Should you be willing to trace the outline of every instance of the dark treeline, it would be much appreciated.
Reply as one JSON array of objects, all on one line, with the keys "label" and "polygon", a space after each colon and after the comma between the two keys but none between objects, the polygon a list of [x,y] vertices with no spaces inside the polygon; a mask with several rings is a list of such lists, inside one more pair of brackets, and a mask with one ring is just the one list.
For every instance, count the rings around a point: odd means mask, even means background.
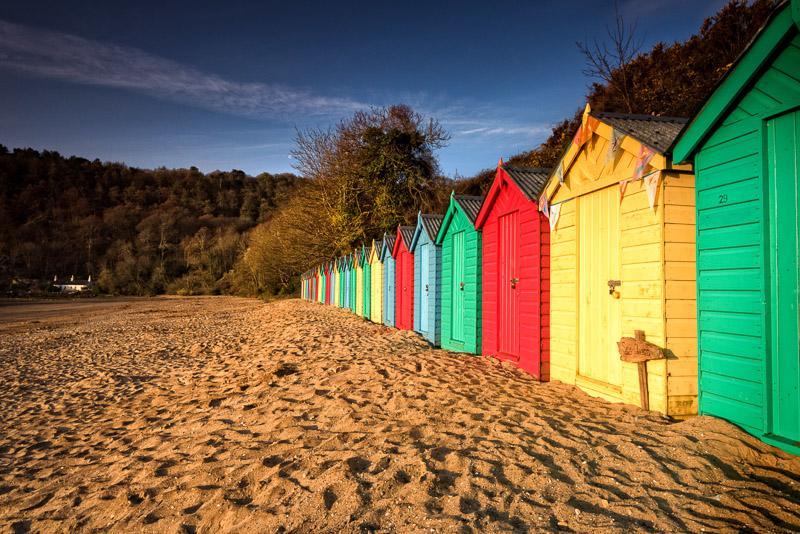
[{"label": "dark treeline", "polygon": [[55,152],[18,149],[11,151],[0,145],[0,285],[8,287],[12,278],[50,280],[55,276],[85,278],[91,275],[103,292],[134,295],[154,294],[166,291],[182,293],[236,292],[234,266],[246,247],[245,233],[253,227],[268,220],[277,206],[286,200],[297,185],[299,179],[291,174],[248,176],[240,171],[202,173],[195,168],[147,170],[75,157],[66,158]]}]

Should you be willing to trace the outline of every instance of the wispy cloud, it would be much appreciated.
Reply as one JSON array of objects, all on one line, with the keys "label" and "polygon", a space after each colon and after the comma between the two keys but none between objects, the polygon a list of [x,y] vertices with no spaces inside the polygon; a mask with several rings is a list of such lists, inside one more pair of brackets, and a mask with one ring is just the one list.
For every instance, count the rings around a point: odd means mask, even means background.
[{"label": "wispy cloud", "polygon": [[95,41],[68,34],[33,28],[0,20],[0,67],[39,76],[81,84],[119,88],[218,112],[257,119],[282,118],[296,118],[300,116],[340,116],[367,106],[352,99],[317,95],[305,90],[270,84],[232,81],[138,49]]}]

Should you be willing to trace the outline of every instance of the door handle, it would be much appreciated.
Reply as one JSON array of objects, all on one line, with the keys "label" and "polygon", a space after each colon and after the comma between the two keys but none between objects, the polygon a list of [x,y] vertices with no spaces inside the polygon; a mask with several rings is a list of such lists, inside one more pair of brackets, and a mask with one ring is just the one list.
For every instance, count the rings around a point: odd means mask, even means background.
[{"label": "door handle", "polygon": [[465,285],[466,284],[462,281],[459,286],[460,288],[460,290],[464,290]]},{"label": "door handle", "polygon": [[425,291],[427,292],[429,291],[429,287],[427,283],[425,286]]},{"label": "door handle", "polygon": [[513,278],[509,281],[511,282],[511,286],[512,288],[516,288],[516,284],[520,281],[519,280],[518,278]]}]

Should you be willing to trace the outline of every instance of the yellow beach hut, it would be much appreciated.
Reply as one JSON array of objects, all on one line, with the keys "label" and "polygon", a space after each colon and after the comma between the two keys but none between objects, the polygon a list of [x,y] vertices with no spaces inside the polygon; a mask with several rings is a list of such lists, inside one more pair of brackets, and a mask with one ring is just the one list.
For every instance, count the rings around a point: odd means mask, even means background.
[{"label": "yellow beach hut", "polygon": [[333,293],[332,304],[337,307],[341,307],[340,300],[340,289],[342,281],[339,258],[336,258],[332,263],[333,267],[332,268],[333,275],[332,277],[334,281],[333,288]]},{"label": "yellow beach hut", "polygon": [[358,316],[364,316],[364,267],[363,247],[358,247],[354,253],[354,263],[353,263],[356,274],[356,304],[354,313]]},{"label": "yellow beach hut", "polygon": [[370,316],[370,320],[375,323],[382,324],[383,320],[383,263],[380,258],[381,251],[383,243],[382,240],[373,240],[371,251],[369,257],[371,284],[370,291],[371,295]]},{"label": "yellow beach hut", "polygon": [[551,379],[576,385],[593,396],[638,405],[676,418],[697,414],[697,331],[696,327],[694,177],[691,165],[674,165],[670,155],[671,146],[685,124],[685,119],[605,113],[591,114],[588,105],[578,132],[548,181],[539,206],[549,217],[551,253],[550,291]]}]

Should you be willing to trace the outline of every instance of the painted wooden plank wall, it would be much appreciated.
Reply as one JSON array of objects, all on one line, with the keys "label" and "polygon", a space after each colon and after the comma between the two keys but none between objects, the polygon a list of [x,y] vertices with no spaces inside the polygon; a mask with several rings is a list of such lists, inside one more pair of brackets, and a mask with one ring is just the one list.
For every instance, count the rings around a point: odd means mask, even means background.
[{"label": "painted wooden plank wall", "polygon": [[[481,347],[481,279],[480,272],[481,234],[475,230],[468,218],[457,208],[451,207],[455,212],[442,244],[442,271],[440,288],[442,292],[441,307],[441,347],[451,350],[479,354]],[[453,286],[452,273],[453,251],[453,235],[458,232],[464,232],[464,318],[464,341],[460,342],[452,338],[452,298]]]},{"label": "painted wooden plank wall", "polygon": [[769,220],[763,147],[762,115],[800,103],[800,36],[795,36],[737,104],[702,147],[694,160],[698,170],[697,205],[698,303],[700,375],[700,412],[724,417],[758,436],[769,432],[766,391],[769,362],[769,347],[767,298],[769,282],[767,240]]},{"label": "painted wooden plank wall", "polygon": [[[648,362],[648,382],[651,409],[676,416],[696,414],[696,350],[692,349],[697,330],[693,324],[694,292],[694,257],[693,176],[664,171],[657,195],[655,209],[650,208],[643,181],[630,182],[619,208],[620,314],[622,336],[633,336],[635,330],[644,330],[647,340],[672,351],[676,359]],[[552,202],[563,202],[556,232],[551,233],[551,304],[550,315],[552,339],[551,378],[577,385],[591,394],[610,400],[639,404],[638,370],[635,364],[621,363],[620,384],[607,384],[583,377],[578,364],[579,343],[592,343],[592,336],[579,334],[579,314],[582,306],[591,306],[590,302],[579,302],[577,282],[581,279],[577,224],[601,224],[578,220],[578,206],[608,188],[618,191],[618,180],[634,174],[636,145],[623,145],[623,150],[612,163],[605,160],[611,129],[603,123],[581,153],[574,155],[575,160],[567,175],[567,180]],[[598,358],[614,358],[612,354],[598,354]]]},{"label": "painted wooden plank wall", "polygon": [[371,257],[371,295],[370,320],[379,324],[383,323],[383,274],[384,264],[378,258],[379,251],[375,251],[374,245]]}]

